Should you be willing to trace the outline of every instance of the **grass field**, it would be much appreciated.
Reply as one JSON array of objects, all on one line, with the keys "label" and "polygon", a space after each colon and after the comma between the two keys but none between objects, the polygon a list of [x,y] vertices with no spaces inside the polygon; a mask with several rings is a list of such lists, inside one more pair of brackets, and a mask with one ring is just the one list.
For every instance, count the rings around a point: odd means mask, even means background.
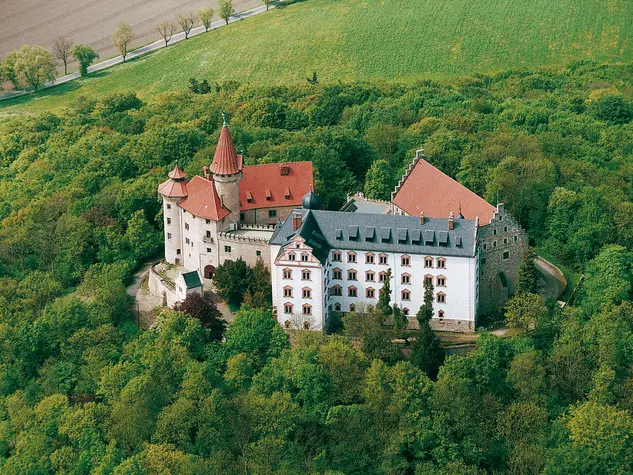
[{"label": "grass field", "polygon": [[305,82],[305,76],[316,70],[321,82],[327,82],[380,79],[406,81],[424,77],[443,78],[480,72],[493,72],[508,68],[565,65],[574,60],[591,59],[602,63],[633,60],[633,17],[631,0],[308,0],[249,19],[194,38],[125,65],[119,66],[88,79],[53,88],[35,96],[0,103],[0,114],[54,108],[66,104],[80,93],[106,93],[133,89],[143,96],[185,86],[189,77],[219,81],[231,79],[249,83],[274,84]]}]

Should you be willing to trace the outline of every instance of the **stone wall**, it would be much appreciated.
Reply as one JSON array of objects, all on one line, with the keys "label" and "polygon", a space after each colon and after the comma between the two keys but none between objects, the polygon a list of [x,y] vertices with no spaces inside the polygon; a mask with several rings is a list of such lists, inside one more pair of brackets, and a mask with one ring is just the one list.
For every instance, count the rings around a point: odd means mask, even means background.
[{"label": "stone wall", "polygon": [[[246,225],[273,225],[285,220],[297,206],[280,206],[282,207],[277,207],[253,209],[241,211],[240,216],[240,223]],[[276,216],[271,217],[269,214],[270,211],[276,211]]]},{"label": "stone wall", "polygon": [[[232,234],[230,233],[219,233],[218,238],[218,245],[220,257],[220,265],[229,260],[236,260],[241,257],[249,266],[254,266],[258,259],[262,259],[265,265],[270,268],[270,253],[267,239],[251,239]],[[227,251],[230,247],[230,252]]]},{"label": "stone wall", "polygon": [[482,226],[478,229],[478,249],[480,262],[479,269],[479,301],[478,316],[499,314],[502,310],[505,301],[514,294],[519,269],[524,251],[528,243],[527,235],[514,218],[507,213],[503,204],[499,204],[490,224]]},{"label": "stone wall", "polygon": [[163,299],[163,303],[170,307],[172,307],[178,301],[175,289],[174,284],[160,276],[154,269],[154,264],[150,268],[148,280],[149,291],[151,294]]}]

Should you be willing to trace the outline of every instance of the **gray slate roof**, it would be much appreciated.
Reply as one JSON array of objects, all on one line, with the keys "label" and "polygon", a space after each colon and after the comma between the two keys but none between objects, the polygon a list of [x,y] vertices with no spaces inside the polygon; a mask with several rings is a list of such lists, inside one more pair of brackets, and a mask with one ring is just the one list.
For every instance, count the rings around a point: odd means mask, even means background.
[{"label": "gray slate roof", "polygon": [[[454,230],[448,231],[448,218],[427,218],[422,226],[418,217],[395,215],[388,215],[300,209],[295,211],[303,214],[303,222],[298,232],[316,252],[315,256],[323,263],[331,249],[353,250],[378,252],[470,257],[475,256],[476,220],[454,220]],[[283,246],[297,233],[292,228],[292,215],[277,229],[270,240],[270,244]]]}]

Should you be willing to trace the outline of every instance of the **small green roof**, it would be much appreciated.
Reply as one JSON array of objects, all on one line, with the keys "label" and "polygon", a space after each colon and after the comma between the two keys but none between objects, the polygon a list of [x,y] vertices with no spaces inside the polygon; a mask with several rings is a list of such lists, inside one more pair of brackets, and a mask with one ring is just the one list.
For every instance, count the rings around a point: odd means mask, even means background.
[{"label": "small green roof", "polygon": [[186,287],[189,289],[200,287],[202,287],[202,284],[199,275],[197,271],[191,271],[193,272],[183,273],[182,275],[185,282]]}]

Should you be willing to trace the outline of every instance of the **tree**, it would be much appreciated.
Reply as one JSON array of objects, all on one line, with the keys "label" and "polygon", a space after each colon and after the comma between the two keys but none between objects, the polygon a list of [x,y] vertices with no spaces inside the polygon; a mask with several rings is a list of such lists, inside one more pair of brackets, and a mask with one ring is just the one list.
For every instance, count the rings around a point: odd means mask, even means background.
[{"label": "tree", "polygon": [[69,60],[71,56],[71,50],[73,45],[73,41],[65,37],[62,37],[57,39],[54,43],[53,48],[53,56],[64,64],[64,75],[68,74],[67,69],[67,65]]},{"label": "tree", "polygon": [[241,257],[236,260],[231,260],[227,261],[218,267],[214,276],[214,282],[222,298],[234,305],[240,305],[251,283],[253,275],[252,270]]},{"label": "tree", "polygon": [[433,316],[433,299],[434,289],[431,279],[425,280],[424,287],[424,303],[420,308],[416,316],[419,326],[419,332],[413,348],[411,359],[412,363],[421,369],[432,379],[436,378],[440,367],[444,360],[444,351],[441,347],[439,339],[432,330],[430,326],[430,322]]},{"label": "tree", "polygon": [[376,306],[376,310],[382,319],[382,323],[391,315],[392,309],[390,302],[391,292],[390,288],[391,282],[390,283],[392,272],[390,267],[386,272],[384,278],[383,287],[380,289],[378,302]]},{"label": "tree", "polygon": [[198,16],[200,20],[205,28],[205,30],[207,33],[212,23],[213,13],[214,15],[214,10],[210,7],[205,7],[207,8],[203,8],[198,11]]},{"label": "tree", "polygon": [[167,47],[170,40],[175,32],[176,26],[171,20],[165,20],[158,24],[157,29],[163,38],[165,42],[165,47]]},{"label": "tree", "polygon": [[536,268],[534,262],[536,255],[532,248],[527,248],[523,254],[521,264],[519,268],[516,289],[516,293],[519,294],[524,292],[533,293],[537,293],[537,279]]},{"label": "tree", "polygon": [[504,308],[505,312],[506,321],[509,327],[514,328],[519,328],[526,334],[534,330],[539,320],[547,316],[548,310],[541,296],[535,293],[521,292],[507,301]]},{"label": "tree", "polygon": [[633,118],[633,105],[625,100],[621,95],[606,95],[591,104],[590,109],[591,113],[599,120],[619,125],[629,123]]},{"label": "tree", "polygon": [[37,92],[39,88],[47,82],[55,79],[56,68],[53,55],[40,46],[35,46],[23,45],[18,52],[19,56],[14,65],[15,71],[18,81],[33,88]]},{"label": "tree", "polygon": [[233,16],[235,12],[232,0],[220,0],[220,17],[226,22],[227,26],[232,15]]},{"label": "tree", "polygon": [[376,160],[371,166],[367,173],[364,188],[364,193],[367,198],[383,200],[389,200],[394,187],[391,170],[389,164],[386,160]]},{"label": "tree", "polygon": [[263,2],[266,6],[266,10],[268,11],[269,10],[269,6],[276,0],[262,0]]},{"label": "tree", "polygon": [[195,13],[191,11],[185,12],[178,14],[177,21],[180,26],[185,34],[185,39],[188,39],[189,34],[195,23],[197,17]]},{"label": "tree", "polygon": [[187,295],[184,301],[177,304],[174,308],[174,310],[183,312],[189,316],[200,320],[200,324],[205,328],[210,329],[212,340],[221,340],[226,327],[226,322],[214,302],[209,298],[196,293],[192,293]]},{"label": "tree", "polygon": [[19,51],[13,51],[7,54],[0,65],[0,77],[7,81],[11,82],[15,89],[19,89],[20,86],[17,75],[15,71],[15,64],[19,57]]},{"label": "tree", "polygon": [[127,23],[123,22],[119,22],[116,30],[112,36],[112,40],[113,44],[117,47],[121,54],[125,64],[126,57],[128,53],[128,48],[133,38],[133,32],[131,26]]},{"label": "tree", "polygon": [[99,56],[92,47],[81,44],[78,44],[73,48],[72,53],[73,57],[78,61],[80,66],[79,69],[81,77],[86,77],[88,74],[88,68]]},{"label": "tree", "polygon": [[582,287],[581,298],[581,305],[591,314],[598,312],[602,307],[611,303],[616,305],[630,298],[632,290],[633,270],[633,254],[624,247],[617,245],[606,245],[595,258],[588,263]]}]

